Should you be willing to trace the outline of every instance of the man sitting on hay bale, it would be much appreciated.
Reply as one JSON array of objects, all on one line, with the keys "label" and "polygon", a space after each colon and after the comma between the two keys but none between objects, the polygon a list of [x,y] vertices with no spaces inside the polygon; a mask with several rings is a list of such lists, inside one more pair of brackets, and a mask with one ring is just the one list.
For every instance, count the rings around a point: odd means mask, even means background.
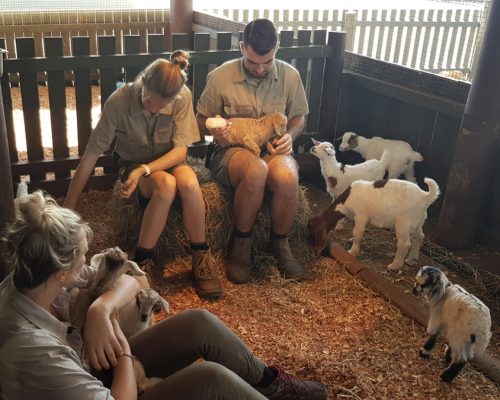
[{"label": "man sitting on hay bale", "polygon": [[[208,75],[207,84],[199,100],[197,108],[197,119],[199,128],[204,131],[207,118],[219,115],[229,120],[225,127],[209,129],[216,143],[211,160],[207,160],[215,179],[225,186],[234,189],[234,231],[227,260],[227,278],[236,284],[250,281],[252,229],[267,190],[272,195],[270,210],[271,223],[270,248],[277,261],[280,273],[287,279],[303,279],[304,267],[292,254],[287,237],[297,212],[298,204],[298,166],[292,156],[292,142],[303,130],[308,107],[303,85],[297,70],[285,62],[275,59],[278,46],[278,36],[274,24],[266,19],[256,19],[246,26],[240,47],[243,57],[223,64]],[[263,149],[259,157],[244,147],[231,146],[227,139],[231,129],[231,118],[238,117],[258,118],[273,112],[281,112],[288,117],[287,131],[280,137],[272,140],[273,149],[269,152]]]},{"label": "man sitting on hay bale", "polygon": [[144,207],[144,211],[134,261],[144,267],[151,262],[154,248],[165,226],[170,208],[178,191],[182,202],[184,224],[190,243],[192,262],[192,275],[196,292],[203,299],[218,299],[221,294],[221,286],[216,273],[215,265],[206,240],[205,205],[196,174],[186,162],[187,146],[200,139],[193,108],[191,92],[185,85],[186,79],[185,69],[188,65],[188,53],[177,51],[171,55],[171,62],[163,59],[158,59],[145,68],[133,83],[125,85],[114,92],[106,102],[100,120],[92,133],[87,147],[70,185],[64,206],[74,208],[100,154],[107,150],[115,138],[114,158],[118,167],[122,183],[120,196],[128,198],[138,189],[139,203]]}]

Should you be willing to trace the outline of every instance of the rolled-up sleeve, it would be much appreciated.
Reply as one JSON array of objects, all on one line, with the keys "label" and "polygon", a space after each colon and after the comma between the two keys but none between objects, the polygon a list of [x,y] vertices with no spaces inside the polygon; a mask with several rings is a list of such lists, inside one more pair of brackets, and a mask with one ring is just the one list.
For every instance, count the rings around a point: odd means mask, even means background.
[{"label": "rolled-up sleeve", "polygon": [[172,140],[173,144],[173,147],[180,147],[189,145],[200,140],[200,135],[194,112],[191,92],[185,86],[182,91],[176,107],[174,118],[174,132]]},{"label": "rolled-up sleeve", "polygon": [[223,101],[219,87],[217,76],[210,72],[207,77],[207,82],[205,87],[198,101],[197,108],[198,113],[205,117],[212,117],[218,114],[222,114],[224,105]]},{"label": "rolled-up sleeve", "polygon": [[92,132],[86,148],[86,152],[98,156],[108,150],[116,134],[118,115],[117,111],[111,98],[105,103],[100,119]]}]

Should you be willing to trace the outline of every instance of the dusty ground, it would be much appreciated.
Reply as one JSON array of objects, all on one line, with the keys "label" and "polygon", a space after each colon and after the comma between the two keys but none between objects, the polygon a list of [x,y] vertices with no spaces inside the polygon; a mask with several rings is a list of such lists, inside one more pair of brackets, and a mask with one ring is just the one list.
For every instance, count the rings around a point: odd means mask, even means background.
[{"label": "dusty ground", "polygon": [[[256,353],[268,363],[278,363],[294,374],[324,382],[328,386],[329,398],[380,399],[500,399],[500,388],[471,366],[467,366],[451,387],[440,382],[437,377],[444,366],[440,358],[443,344],[429,362],[419,359],[416,354],[425,337],[424,329],[405,316],[395,307],[348,274],[341,265],[331,258],[319,258],[307,264],[310,269],[307,280],[301,284],[282,280],[273,268],[249,285],[234,285],[226,280],[220,268],[224,294],[220,301],[210,303],[201,301],[195,294],[188,277],[189,259],[179,259],[157,270],[152,276],[153,286],[169,300],[173,313],[189,308],[205,308],[216,314],[241,336]],[[91,192],[82,197],[78,209],[91,225],[95,233],[90,254],[117,243],[112,230],[107,207],[112,192]],[[405,290],[409,289],[418,267],[408,267],[402,275],[385,274],[384,267],[390,255],[393,238],[383,231],[368,235],[366,251],[360,256],[370,267],[379,271]],[[317,189],[310,187],[312,205],[320,211],[329,200]],[[496,322],[489,351],[499,355],[499,328]],[[387,254],[371,254],[381,242],[390,247]],[[423,256],[420,265],[436,264],[431,258]],[[460,275],[448,270],[453,280],[460,279]],[[481,296],[479,287],[470,287]]]}]

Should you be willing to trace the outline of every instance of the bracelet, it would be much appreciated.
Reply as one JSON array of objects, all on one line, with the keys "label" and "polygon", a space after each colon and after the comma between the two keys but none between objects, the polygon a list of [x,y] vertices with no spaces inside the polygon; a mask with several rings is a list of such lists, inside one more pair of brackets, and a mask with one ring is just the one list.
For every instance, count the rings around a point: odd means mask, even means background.
[{"label": "bracelet", "polygon": [[131,354],[123,353],[117,358],[123,357],[121,356],[129,357],[132,361],[133,364],[135,364],[135,356]]},{"label": "bracelet", "polygon": [[142,176],[147,177],[148,177],[152,174],[151,170],[148,166],[147,164],[141,164],[140,166],[146,171],[144,175]]}]

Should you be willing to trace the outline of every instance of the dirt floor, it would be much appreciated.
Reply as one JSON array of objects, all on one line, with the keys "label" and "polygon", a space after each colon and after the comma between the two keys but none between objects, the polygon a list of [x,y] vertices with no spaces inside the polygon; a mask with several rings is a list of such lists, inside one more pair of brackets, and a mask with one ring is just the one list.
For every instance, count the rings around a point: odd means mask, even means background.
[{"label": "dirt floor", "polygon": [[[234,285],[225,279],[220,253],[218,256],[224,295],[218,302],[203,302],[196,296],[188,276],[190,259],[180,258],[154,271],[152,277],[153,286],[170,302],[172,314],[190,308],[205,308],[217,315],[239,334],[254,351],[269,364],[281,364],[288,372],[325,383],[331,399],[493,399],[500,399],[500,388],[471,366],[467,366],[451,387],[439,381],[438,376],[443,367],[441,356],[444,344],[440,344],[435,356],[428,360],[418,359],[417,351],[425,339],[425,329],[403,315],[396,307],[352,277],[334,259],[321,257],[307,263],[309,270],[307,279],[301,283],[284,281],[272,267],[264,274],[260,273],[254,282],[246,285]],[[410,290],[413,277],[420,266],[438,263],[424,254],[418,266],[406,267],[402,274],[385,273],[385,266],[394,253],[394,236],[390,231],[370,230],[362,247],[362,260],[406,291]],[[112,192],[93,191],[82,196],[78,209],[93,228],[95,236],[91,246],[90,254],[119,243],[113,232],[108,207]],[[445,268],[452,281],[458,281],[484,300],[486,293],[480,285],[473,284],[467,275]],[[315,186],[310,186],[308,190],[312,207],[319,213],[329,201],[328,196]],[[500,356],[500,332],[497,318],[493,328],[494,334],[488,352]],[[488,298],[488,303],[495,317],[499,315],[495,298]],[[348,229],[336,240],[347,241]]]}]

